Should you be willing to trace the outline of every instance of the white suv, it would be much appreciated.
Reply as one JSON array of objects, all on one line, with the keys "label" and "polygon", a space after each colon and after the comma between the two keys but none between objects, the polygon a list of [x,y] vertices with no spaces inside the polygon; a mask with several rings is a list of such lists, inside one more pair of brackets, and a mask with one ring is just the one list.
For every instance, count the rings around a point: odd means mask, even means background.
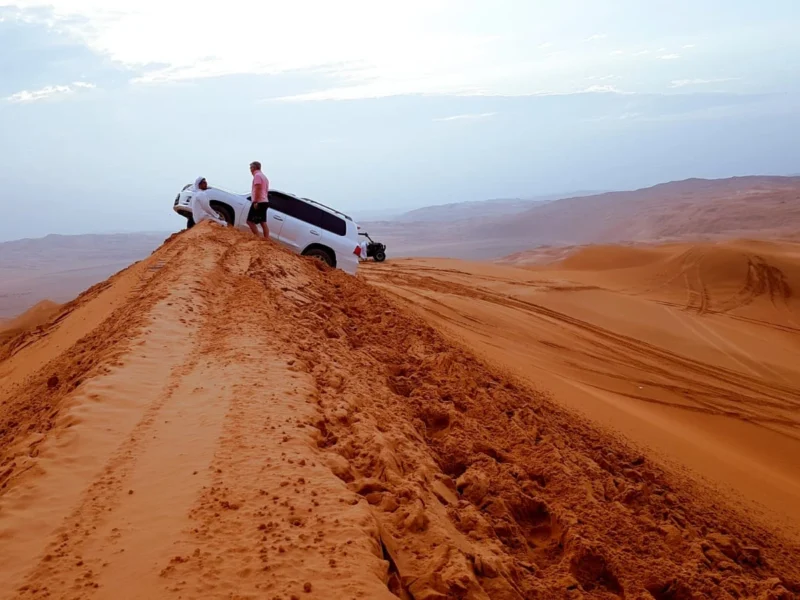
[{"label": "white suv", "polygon": [[[271,239],[282,244],[298,254],[315,257],[352,275],[356,273],[361,253],[361,247],[358,236],[358,227],[349,216],[307,198],[300,198],[292,194],[270,189],[268,196],[269,203],[267,219]],[[207,192],[211,207],[231,226],[248,231],[247,219],[251,205],[250,196],[235,194],[216,188],[208,187]],[[184,187],[174,200],[173,210],[187,219],[189,227],[193,226],[191,207],[192,184]]]}]

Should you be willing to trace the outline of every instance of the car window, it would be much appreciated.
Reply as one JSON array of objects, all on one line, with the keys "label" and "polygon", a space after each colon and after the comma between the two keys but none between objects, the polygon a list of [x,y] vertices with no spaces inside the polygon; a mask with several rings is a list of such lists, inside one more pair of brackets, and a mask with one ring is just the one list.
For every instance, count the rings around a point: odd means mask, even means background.
[{"label": "car window", "polygon": [[281,212],[285,214],[289,214],[287,207],[287,199],[291,201],[291,198],[275,192],[268,192],[268,197],[269,207],[273,209]]},{"label": "car window", "polygon": [[343,237],[346,233],[346,224],[344,220],[333,214],[327,212],[311,205],[307,205],[312,212],[312,215],[315,220],[314,224],[330,232]]},{"label": "car window", "polygon": [[269,193],[269,199],[270,207],[278,211],[335,234],[343,237],[346,233],[346,224],[344,220],[334,215],[296,198],[276,193]]}]

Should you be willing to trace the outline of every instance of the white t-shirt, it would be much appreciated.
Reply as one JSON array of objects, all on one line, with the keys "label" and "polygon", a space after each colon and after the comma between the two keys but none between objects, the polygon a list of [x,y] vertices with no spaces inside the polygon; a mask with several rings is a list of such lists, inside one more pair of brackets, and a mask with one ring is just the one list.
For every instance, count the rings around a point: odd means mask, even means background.
[{"label": "white t-shirt", "polygon": [[210,206],[208,196],[206,192],[202,190],[198,190],[193,194],[192,201],[192,214],[195,225],[205,220],[210,220],[215,222],[224,226],[228,224],[224,220],[219,218],[217,214]]}]

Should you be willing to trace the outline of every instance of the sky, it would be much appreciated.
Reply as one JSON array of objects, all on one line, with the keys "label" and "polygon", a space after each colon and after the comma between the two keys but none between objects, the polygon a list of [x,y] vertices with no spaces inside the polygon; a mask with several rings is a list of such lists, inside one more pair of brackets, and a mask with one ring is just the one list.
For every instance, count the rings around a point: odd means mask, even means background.
[{"label": "sky", "polygon": [[454,202],[588,190],[633,189],[680,178],[800,173],[800,8],[795,0],[477,0],[281,0],[198,2],[183,0],[0,0],[0,240],[61,234],[178,230],[184,223],[170,208],[179,189],[199,176],[230,191],[246,191],[250,186],[249,161],[260,160],[273,188],[320,200],[356,216]]}]

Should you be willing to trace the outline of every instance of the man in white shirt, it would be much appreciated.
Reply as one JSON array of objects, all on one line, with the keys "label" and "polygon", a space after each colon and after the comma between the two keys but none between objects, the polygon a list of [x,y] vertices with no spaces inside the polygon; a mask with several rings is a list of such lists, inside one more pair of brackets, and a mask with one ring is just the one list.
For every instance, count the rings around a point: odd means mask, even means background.
[{"label": "man in white shirt", "polygon": [[208,220],[212,221],[226,227],[227,223],[211,208],[206,191],[208,187],[206,179],[202,177],[198,177],[195,182],[193,190],[192,201],[192,215],[195,224],[199,224],[201,221]]}]

